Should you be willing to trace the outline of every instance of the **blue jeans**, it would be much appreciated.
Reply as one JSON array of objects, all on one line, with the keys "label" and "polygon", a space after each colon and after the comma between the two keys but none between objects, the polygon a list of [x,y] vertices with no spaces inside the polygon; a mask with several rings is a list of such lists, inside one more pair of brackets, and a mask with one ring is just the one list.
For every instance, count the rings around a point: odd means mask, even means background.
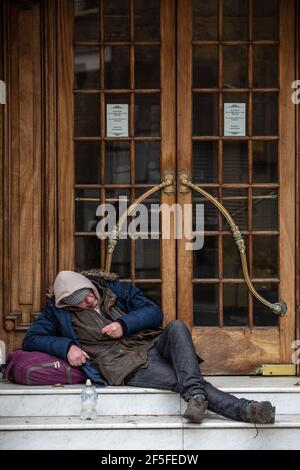
[{"label": "blue jeans", "polygon": [[184,323],[180,320],[173,320],[167,326],[162,333],[157,339],[155,345],[148,351],[148,367],[139,369],[125,378],[125,384],[130,386],[155,388],[169,390],[179,393],[186,402],[192,396],[198,394],[203,394],[208,401],[208,409],[223,416],[234,420],[245,421],[245,408],[250,401],[245,399],[240,399],[228,393],[223,392],[215,387],[204,379],[201,373],[199,365],[199,360],[192,339],[191,333]]}]

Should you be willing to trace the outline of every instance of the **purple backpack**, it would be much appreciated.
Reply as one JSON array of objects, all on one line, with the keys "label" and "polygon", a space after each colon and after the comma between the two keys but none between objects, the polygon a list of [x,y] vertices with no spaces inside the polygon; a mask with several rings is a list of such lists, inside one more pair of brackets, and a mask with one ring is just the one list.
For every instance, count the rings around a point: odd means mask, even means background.
[{"label": "purple backpack", "polygon": [[70,365],[66,360],[40,352],[29,352],[21,350],[17,350],[9,353],[4,371],[4,379],[10,380],[18,384],[29,385],[45,385],[68,384],[78,384],[86,381],[86,376],[80,368],[70,366]]}]

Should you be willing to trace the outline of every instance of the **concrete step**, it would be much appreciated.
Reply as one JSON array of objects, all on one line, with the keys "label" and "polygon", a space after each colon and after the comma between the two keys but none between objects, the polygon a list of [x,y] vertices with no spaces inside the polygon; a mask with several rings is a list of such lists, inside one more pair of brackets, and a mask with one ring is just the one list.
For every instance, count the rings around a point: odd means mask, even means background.
[{"label": "concrete step", "polygon": [[149,450],[197,450],[208,449],[212,450],[223,449],[229,450],[264,449],[300,449],[300,415],[278,415],[275,425],[257,425],[257,430],[253,424],[237,422],[221,418],[216,415],[207,415],[202,424],[194,424],[188,423],[179,416],[99,416],[95,421],[81,421],[77,416],[59,417],[0,418],[0,449],[12,450],[19,449],[34,450],[38,449],[67,450],[116,450],[140,449]]},{"label": "concrete step", "polygon": [[[49,386],[39,387],[18,385],[7,382],[0,382],[0,416],[4,417],[73,416],[79,415],[80,407],[80,395],[83,385],[71,385],[57,388]],[[99,387],[98,392],[98,400],[97,411],[99,415],[104,416],[140,415],[179,416],[184,411],[186,404],[178,394],[168,391],[144,388],[126,387]],[[270,400],[276,407],[276,412],[283,415],[285,414],[300,415],[300,386],[294,385],[299,382],[298,377],[273,377],[269,378],[255,377],[210,377],[206,379],[222,390],[233,394],[237,396],[255,400]]]}]

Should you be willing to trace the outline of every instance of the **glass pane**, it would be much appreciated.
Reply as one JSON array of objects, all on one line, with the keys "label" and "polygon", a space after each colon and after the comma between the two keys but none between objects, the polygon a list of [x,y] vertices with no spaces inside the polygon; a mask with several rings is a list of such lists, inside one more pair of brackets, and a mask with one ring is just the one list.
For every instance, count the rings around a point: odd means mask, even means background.
[{"label": "glass pane", "polygon": [[75,142],[75,184],[100,184],[100,173],[99,169],[100,165],[100,146],[99,142]]},{"label": "glass pane", "polygon": [[[225,108],[224,103],[235,104],[244,104],[245,116],[242,122],[241,115],[238,115],[240,119],[236,127],[231,114],[230,115],[230,119],[226,134],[226,135],[231,136],[242,136],[247,135],[248,131],[248,121],[247,117],[248,109],[248,94],[244,93],[235,93],[225,92],[222,97],[223,99],[223,134],[225,135],[226,128],[225,126]],[[228,117],[227,113],[226,117]],[[238,110],[239,113],[239,107]]]},{"label": "glass pane", "polygon": [[203,141],[205,142],[198,141],[194,141],[193,144],[193,181],[196,183],[217,183],[218,167],[218,143],[214,141]]},{"label": "glass pane", "polygon": [[148,284],[144,283],[135,283],[136,287],[140,288],[146,297],[148,298],[160,306],[161,306],[161,285],[152,283]]},{"label": "glass pane", "polygon": [[[272,310],[263,304],[253,297],[253,318],[255,326],[278,326],[279,322],[279,318],[278,315],[274,314]],[[258,284],[253,284],[258,293],[267,300],[272,303],[278,302],[278,284],[276,283],[272,284],[268,283],[262,283]]]},{"label": "glass pane", "polygon": [[[234,189],[232,190],[223,190],[223,199],[222,197],[223,204],[230,214],[240,229],[241,230],[248,230],[248,191],[245,189]],[[223,217],[223,230],[229,230],[229,227],[227,223]]]},{"label": "glass pane", "polygon": [[160,142],[136,142],[135,147],[135,182],[140,184],[144,183],[149,184],[156,184],[160,182]]},{"label": "glass pane", "polygon": [[211,0],[207,1],[203,0],[193,0],[193,40],[217,40],[218,36],[218,0]]},{"label": "glass pane", "polygon": [[[238,248],[232,236],[228,235],[222,237],[223,241],[223,274],[224,278],[231,279],[243,279],[243,273],[242,269],[240,256]],[[243,236],[245,242],[246,250],[246,256],[248,252],[248,236]]]},{"label": "glass pane", "polygon": [[206,46],[194,46],[193,51],[193,88],[213,88],[218,86],[218,46]]},{"label": "glass pane", "polygon": [[135,0],[135,41],[156,40],[160,40],[160,0],[151,0],[151,3],[147,0]]},{"label": "glass pane", "polygon": [[125,46],[126,47],[112,46],[114,47],[108,46],[104,48],[105,60],[105,88],[110,89],[130,89],[130,48]]},{"label": "glass pane", "polygon": [[160,94],[135,94],[135,136],[160,136]]},{"label": "glass pane", "polygon": [[[160,202],[160,198],[161,192],[156,192],[151,195],[144,200],[141,204],[146,207],[148,219],[145,223],[145,225],[148,220],[148,225],[145,229],[149,231],[149,237],[152,239],[159,239],[161,231],[161,221]],[[135,199],[139,198],[142,195],[150,188],[140,188],[135,190]],[[139,212],[137,212],[137,217],[139,217]]]},{"label": "glass pane", "polygon": [[248,183],[248,146],[247,142],[237,141],[223,141],[223,183]]},{"label": "glass pane", "polygon": [[105,142],[105,184],[130,184],[130,142]]},{"label": "glass pane", "polygon": [[274,136],[278,135],[278,93],[253,93],[253,135],[274,135]]},{"label": "glass pane", "polygon": [[278,0],[253,0],[253,40],[278,40]]},{"label": "glass pane", "polygon": [[194,326],[218,326],[218,285],[212,284],[193,284],[193,318]]},{"label": "glass pane", "polygon": [[244,0],[224,0],[223,7],[223,40],[248,40],[248,2]]},{"label": "glass pane", "polygon": [[101,268],[101,249],[100,240],[96,237],[90,236],[85,237],[75,237],[75,266],[76,270],[90,269],[95,268]]},{"label": "glass pane", "polygon": [[253,189],[253,230],[278,230],[278,191],[275,189]]},{"label": "glass pane", "polygon": [[[127,94],[105,94],[106,108],[106,135],[112,137],[129,137],[130,108],[130,96]],[[122,117],[119,119],[124,121],[123,122],[115,121],[109,125],[108,124],[108,106],[113,104],[118,105],[122,105],[127,104],[128,106],[125,112],[122,111]],[[126,119],[125,115],[127,115],[127,123]]]},{"label": "glass pane", "polygon": [[160,88],[160,46],[135,46],[135,88],[140,89],[149,89]]},{"label": "glass pane", "polygon": [[253,236],[253,278],[271,278],[279,276],[278,263],[278,236]]},{"label": "glass pane", "polygon": [[193,251],[193,278],[219,278],[218,267],[218,237],[212,236],[206,236],[204,240],[204,244],[202,249]]},{"label": "glass pane", "polygon": [[264,46],[260,45],[258,46],[253,46],[253,87],[263,88],[267,88],[278,87],[279,72],[278,63],[278,47],[272,45]]},{"label": "glass pane", "polygon": [[80,41],[99,40],[99,0],[74,0],[74,41]]},{"label": "glass pane", "polygon": [[[219,213],[217,208],[206,198],[199,193],[193,192],[193,231],[197,230],[196,217],[196,204],[204,204],[204,231],[216,231],[219,227],[218,223],[219,219]],[[218,191],[212,188],[208,188],[207,192],[217,199],[218,196]]]},{"label": "glass pane", "polygon": [[278,141],[253,141],[253,183],[273,183],[278,182]]},{"label": "glass pane", "polygon": [[223,284],[223,304],[224,326],[246,326],[248,323],[248,293],[247,288],[245,284]]},{"label": "glass pane", "polygon": [[149,278],[156,279],[160,279],[160,240],[144,239],[136,239],[136,278],[143,279]]},{"label": "glass pane", "polygon": [[247,65],[247,46],[223,46],[223,88],[243,88],[247,87],[248,66]]},{"label": "glass pane", "polygon": [[120,277],[125,278],[130,278],[130,260],[131,246],[131,242],[129,238],[125,239],[120,239],[117,244],[114,251],[112,258],[111,272],[117,273]]},{"label": "glass pane", "polygon": [[218,95],[215,93],[193,93],[193,135],[198,136],[213,136],[218,134]]},{"label": "glass pane", "polygon": [[100,75],[99,48],[91,47],[76,47],[75,50],[75,56],[74,60],[75,64],[75,89],[100,89]]},{"label": "glass pane", "polygon": [[104,12],[104,41],[130,41],[130,0],[110,0],[103,2]]},{"label": "glass pane", "polygon": [[[129,206],[131,202],[130,195],[130,190],[122,188],[116,189],[106,189],[105,194],[106,198],[105,200],[107,204],[114,206],[114,215],[115,219],[111,222],[114,224],[118,222],[121,215],[126,211]],[[121,233],[123,229],[124,238],[127,238],[127,225],[125,221],[121,228]],[[108,228],[105,229],[108,230]]]},{"label": "glass pane", "polygon": [[100,195],[98,190],[77,189],[75,199],[75,232],[96,232],[96,226],[99,220],[96,214],[97,207],[100,203]]},{"label": "glass pane", "polygon": [[100,99],[99,94],[93,94],[89,95],[83,94],[78,94],[74,96],[75,102],[75,137],[81,137],[100,136]]}]

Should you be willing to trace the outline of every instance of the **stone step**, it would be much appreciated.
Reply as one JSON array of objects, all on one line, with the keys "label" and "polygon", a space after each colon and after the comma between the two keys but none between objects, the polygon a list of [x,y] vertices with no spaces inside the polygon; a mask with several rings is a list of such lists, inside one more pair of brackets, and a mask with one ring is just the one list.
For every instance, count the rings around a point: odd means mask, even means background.
[{"label": "stone step", "polygon": [[300,449],[300,415],[278,415],[275,425],[256,425],[232,421],[211,414],[206,416],[202,424],[194,424],[188,423],[179,416],[99,416],[93,421],[82,421],[77,417],[58,417],[0,418],[0,449],[11,450],[21,449],[32,450],[40,449],[65,450],[125,450],[132,449],[155,450],[199,450],[206,449],[213,450],[222,449],[231,450],[262,449],[266,450],[293,449]]},{"label": "stone step", "polygon": [[[49,416],[75,416],[79,414],[80,408],[80,395],[83,385],[70,385],[62,387],[53,387],[49,386],[39,387],[18,385],[7,382],[0,382],[0,416],[4,417]],[[138,415],[179,416],[184,411],[186,404],[178,394],[168,391],[154,389],[130,387],[99,387],[98,392],[98,398],[97,411],[99,415],[106,416]],[[275,405],[277,414],[300,414],[300,387],[294,385],[299,381],[297,377],[274,377],[270,378],[254,377],[210,377],[206,379],[222,390],[233,394],[237,396],[255,400],[269,400]]]}]

